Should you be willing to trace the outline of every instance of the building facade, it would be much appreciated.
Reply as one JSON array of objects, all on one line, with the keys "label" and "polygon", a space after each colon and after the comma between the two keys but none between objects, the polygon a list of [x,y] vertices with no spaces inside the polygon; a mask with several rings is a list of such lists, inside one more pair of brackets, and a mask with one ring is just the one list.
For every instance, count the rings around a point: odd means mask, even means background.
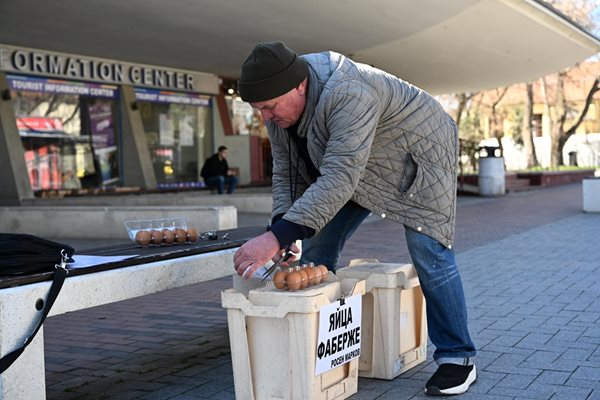
[{"label": "building facade", "polygon": [[0,45],[0,164],[5,172],[0,178],[4,190],[0,197],[4,204],[18,204],[24,199],[48,195],[71,193],[96,193],[100,190],[152,190],[203,187],[200,171],[203,163],[221,144],[230,147],[230,164],[239,170],[241,183],[265,180],[264,170],[250,176],[258,161],[252,162],[251,152],[261,151],[250,147],[263,144],[263,139],[253,126],[253,120],[245,129],[240,122],[234,132],[231,122],[246,118],[249,110],[225,92],[220,78],[212,74],[146,65],[4,45]]}]

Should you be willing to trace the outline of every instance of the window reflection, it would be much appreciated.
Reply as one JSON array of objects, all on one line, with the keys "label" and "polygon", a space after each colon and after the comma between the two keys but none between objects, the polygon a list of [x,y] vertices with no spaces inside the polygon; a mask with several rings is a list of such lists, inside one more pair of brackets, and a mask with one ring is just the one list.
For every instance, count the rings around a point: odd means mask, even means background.
[{"label": "window reflection", "polygon": [[[33,191],[56,190],[105,187],[119,185],[120,181],[118,146],[117,148],[118,132],[115,125],[116,107],[116,99],[85,95],[43,92],[47,79],[10,76],[9,82],[40,82],[41,91],[25,90],[12,90],[14,102],[17,125],[25,153],[25,159],[29,178]],[[81,91],[86,85],[73,82],[59,81],[51,87],[65,90],[75,87]],[[109,93],[116,95],[116,86]]]}]

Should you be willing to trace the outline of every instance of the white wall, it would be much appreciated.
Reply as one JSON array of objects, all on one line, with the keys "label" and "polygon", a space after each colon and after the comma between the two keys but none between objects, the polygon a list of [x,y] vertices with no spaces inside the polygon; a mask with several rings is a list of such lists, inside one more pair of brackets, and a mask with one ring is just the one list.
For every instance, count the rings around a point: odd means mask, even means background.
[{"label": "white wall", "polygon": [[244,136],[234,135],[232,136],[223,136],[220,143],[228,147],[228,162],[230,167],[238,167],[240,171],[239,182],[241,184],[248,184],[251,182],[249,136],[245,135]]},{"label": "white wall", "polygon": [[577,151],[577,164],[580,166],[600,166],[600,133],[593,133],[595,134],[579,135],[574,135],[569,138],[563,150],[563,155],[565,162],[569,163],[569,152],[573,151]]},{"label": "white wall", "polygon": [[[566,165],[570,164],[569,154],[572,150],[577,152],[577,165],[581,167],[593,167],[600,168],[600,133],[592,133],[594,134],[581,135],[577,134],[570,137],[563,150],[563,158]],[[512,138],[507,137],[503,137],[502,142],[504,150],[504,157],[507,170],[516,170],[525,169],[527,160],[524,147],[515,143]],[[538,161],[542,167],[550,167],[550,137],[535,137],[534,142]],[[497,140],[492,143],[488,140],[482,141],[480,145],[497,145]]]}]

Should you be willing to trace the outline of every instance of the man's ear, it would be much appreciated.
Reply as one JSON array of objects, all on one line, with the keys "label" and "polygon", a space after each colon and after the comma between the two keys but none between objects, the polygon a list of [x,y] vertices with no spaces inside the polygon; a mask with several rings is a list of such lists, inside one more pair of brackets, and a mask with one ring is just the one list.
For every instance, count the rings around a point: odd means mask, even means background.
[{"label": "man's ear", "polygon": [[300,95],[304,95],[306,92],[307,79],[305,79],[298,85],[297,89]]}]

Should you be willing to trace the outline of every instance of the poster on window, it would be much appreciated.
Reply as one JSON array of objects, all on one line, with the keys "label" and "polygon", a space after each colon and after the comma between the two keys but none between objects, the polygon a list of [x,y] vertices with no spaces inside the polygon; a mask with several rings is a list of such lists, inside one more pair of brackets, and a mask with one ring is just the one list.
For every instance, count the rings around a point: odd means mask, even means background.
[{"label": "poster on window", "polygon": [[232,103],[233,123],[233,128],[235,133],[239,135],[246,135],[250,134],[250,128],[252,120],[253,110],[249,103],[244,102],[239,99],[235,98]]},{"label": "poster on window", "polygon": [[188,115],[181,117],[179,121],[179,142],[180,146],[194,146],[194,140],[193,135],[194,131],[193,124],[193,117]]},{"label": "poster on window", "polygon": [[92,136],[94,144],[96,149],[102,149],[115,146],[115,137],[113,127],[112,107],[110,102],[95,101],[94,103],[88,105],[88,109]]},{"label": "poster on window", "polygon": [[167,114],[163,113],[159,114],[160,146],[174,146],[174,126],[172,118]]}]

